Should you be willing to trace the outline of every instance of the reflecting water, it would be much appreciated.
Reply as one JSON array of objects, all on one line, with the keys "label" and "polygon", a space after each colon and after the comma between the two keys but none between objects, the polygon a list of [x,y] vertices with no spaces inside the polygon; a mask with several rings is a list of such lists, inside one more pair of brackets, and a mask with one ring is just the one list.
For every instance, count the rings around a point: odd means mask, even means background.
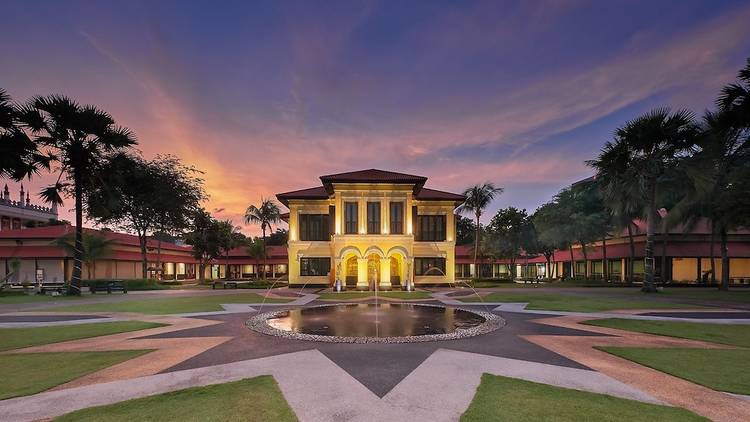
[{"label": "reflecting water", "polygon": [[[408,304],[350,304],[290,310],[279,317],[266,320],[270,326],[282,330],[319,335],[349,337],[390,337],[413,336],[450,333],[459,328],[468,328],[477,326],[485,322],[484,318],[477,314],[449,307],[437,307]],[[378,316],[376,323],[376,312]]]}]

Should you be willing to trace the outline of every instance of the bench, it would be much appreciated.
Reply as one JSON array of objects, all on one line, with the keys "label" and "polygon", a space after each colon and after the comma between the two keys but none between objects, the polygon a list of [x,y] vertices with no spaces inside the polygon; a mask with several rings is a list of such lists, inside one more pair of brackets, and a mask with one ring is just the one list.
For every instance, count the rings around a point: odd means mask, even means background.
[{"label": "bench", "polygon": [[214,280],[212,283],[212,289],[216,289],[217,285],[221,286],[225,289],[228,287],[236,289],[239,285],[246,284],[250,284],[251,282],[252,281],[228,280]]},{"label": "bench", "polygon": [[39,293],[43,295],[49,292],[56,292],[62,294],[66,288],[66,284],[64,282],[54,281],[45,281],[47,282],[42,282],[38,284]]},{"label": "bench", "polygon": [[115,280],[105,283],[96,283],[89,286],[90,291],[93,295],[98,291],[106,291],[109,295],[114,291],[119,291],[123,293],[123,294],[127,294],[127,289],[126,285],[123,281],[119,280]]}]

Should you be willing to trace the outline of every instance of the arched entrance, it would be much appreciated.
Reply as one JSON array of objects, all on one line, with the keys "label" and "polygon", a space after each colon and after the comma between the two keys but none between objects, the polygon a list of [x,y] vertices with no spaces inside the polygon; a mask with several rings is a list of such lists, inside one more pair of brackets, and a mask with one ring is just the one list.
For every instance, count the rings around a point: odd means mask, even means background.
[{"label": "arched entrance", "polygon": [[380,261],[381,259],[379,255],[372,253],[367,258],[367,267],[368,285],[368,289],[373,290],[375,289],[375,285],[380,281],[381,277],[381,263]]}]

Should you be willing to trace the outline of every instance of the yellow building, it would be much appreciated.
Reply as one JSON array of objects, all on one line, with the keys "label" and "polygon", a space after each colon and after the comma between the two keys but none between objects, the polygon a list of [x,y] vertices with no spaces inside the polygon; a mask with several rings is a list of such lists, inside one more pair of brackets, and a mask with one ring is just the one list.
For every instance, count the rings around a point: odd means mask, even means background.
[{"label": "yellow building", "polygon": [[331,285],[338,279],[349,288],[366,289],[398,289],[412,281],[415,285],[446,284],[455,281],[455,208],[466,199],[462,195],[425,188],[426,177],[380,170],[366,170],[321,176],[321,186],[278,194],[277,198],[289,208],[288,275],[290,285]]}]

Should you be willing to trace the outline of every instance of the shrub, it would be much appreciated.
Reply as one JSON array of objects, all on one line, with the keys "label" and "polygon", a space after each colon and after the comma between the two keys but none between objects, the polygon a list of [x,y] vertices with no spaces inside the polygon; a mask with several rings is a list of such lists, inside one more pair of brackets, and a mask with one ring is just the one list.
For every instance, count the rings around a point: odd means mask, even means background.
[{"label": "shrub", "polygon": [[83,286],[90,287],[94,286],[99,287],[106,287],[108,283],[116,280],[124,282],[128,290],[156,290],[165,289],[169,288],[153,279],[127,279],[123,280],[117,279],[94,279],[92,280],[82,280]]}]

